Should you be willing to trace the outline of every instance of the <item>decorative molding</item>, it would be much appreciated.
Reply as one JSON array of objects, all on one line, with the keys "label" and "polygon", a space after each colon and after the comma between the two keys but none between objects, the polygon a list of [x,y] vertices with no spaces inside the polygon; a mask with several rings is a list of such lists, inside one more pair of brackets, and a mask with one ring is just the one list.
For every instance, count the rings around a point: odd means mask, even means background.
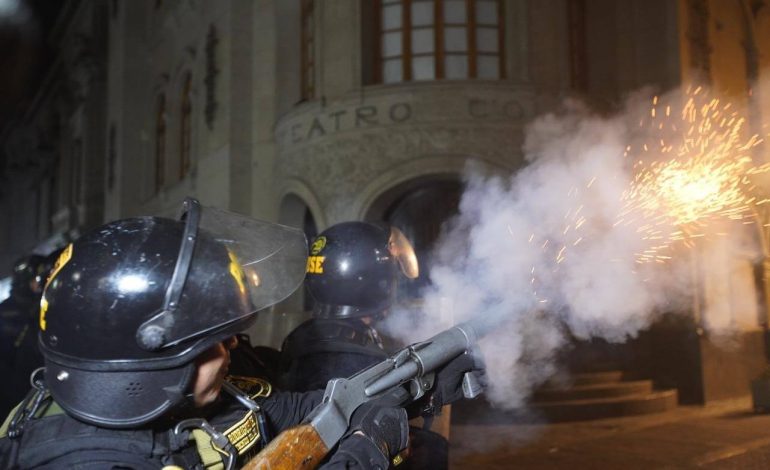
[{"label": "decorative molding", "polygon": [[72,52],[72,59],[68,65],[68,92],[75,105],[83,103],[89,94],[91,85],[94,79],[96,79],[99,71],[99,65],[93,51],[93,38],[87,34],[80,33],[73,36],[72,44],[71,48]]},{"label": "decorative molding", "polygon": [[347,97],[325,105],[317,101],[304,103],[280,119],[276,125],[275,140],[283,151],[337,138],[350,133],[356,134],[366,131],[410,126],[433,125],[450,126],[457,124],[473,126],[483,126],[500,124],[515,126],[526,123],[535,115],[535,97],[529,88],[514,86],[490,86],[468,81],[438,87],[408,86],[394,87],[386,92],[379,90],[368,92],[365,101],[358,95]]},{"label": "decorative molding", "polygon": [[16,174],[30,174],[34,173],[42,175],[50,172],[56,160],[59,156],[59,151],[61,135],[60,122],[56,113],[48,113],[44,112],[33,122],[23,125],[17,125],[10,127],[4,145],[7,158],[3,171]]},{"label": "decorative molding", "polygon": [[317,101],[304,103],[278,121],[275,132],[278,154],[277,176],[279,181],[301,180],[306,183],[309,191],[316,195],[327,221],[359,217],[362,202],[378,197],[373,191],[387,191],[391,186],[381,180],[383,175],[398,175],[391,182],[395,184],[438,172],[460,174],[466,160],[484,161],[493,171],[512,172],[522,165],[523,128],[535,113],[534,96],[527,87],[486,85],[476,82],[466,82],[431,86],[407,85],[397,87],[371,89],[363,101],[359,95],[344,97],[322,107]]},{"label": "decorative molding", "polygon": [[216,100],[216,79],[219,72],[216,61],[216,51],[219,40],[215,26],[211,24],[206,38],[205,53],[205,61],[206,69],[205,76],[203,80],[206,91],[204,112],[206,124],[209,130],[213,130],[218,104]]},{"label": "decorative molding", "polygon": [[421,174],[419,160],[430,160],[435,167],[435,158],[458,158],[477,159],[492,162],[494,166],[513,170],[522,164],[520,151],[523,135],[522,130],[506,126],[435,126],[362,132],[299,148],[288,154],[279,155],[282,162],[279,170],[285,179],[304,179],[324,207],[324,212],[331,220],[351,209],[351,195],[361,196],[368,186],[382,174],[409,162],[413,162],[414,178]]}]

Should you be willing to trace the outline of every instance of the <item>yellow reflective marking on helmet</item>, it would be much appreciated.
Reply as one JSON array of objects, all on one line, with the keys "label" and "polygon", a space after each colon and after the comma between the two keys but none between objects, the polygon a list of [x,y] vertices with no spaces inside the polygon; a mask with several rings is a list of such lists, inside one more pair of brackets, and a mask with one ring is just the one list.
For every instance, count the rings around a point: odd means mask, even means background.
[{"label": "yellow reflective marking on helmet", "polygon": [[227,249],[230,261],[229,266],[229,271],[232,276],[238,285],[241,293],[245,294],[246,290],[244,282],[245,275],[243,272],[241,265],[236,256],[230,249]]},{"label": "yellow reflective marking on helmet", "polygon": [[313,243],[311,249],[311,255],[317,255],[326,246],[327,240],[325,236],[319,236]]},{"label": "yellow reflective marking on helmet", "polygon": [[313,274],[323,274],[323,264],[326,256],[309,256],[307,261],[307,265],[306,272]]},{"label": "yellow reflective marking on helmet", "polygon": [[62,252],[57,259],[52,270],[50,275],[49,275],[45,285],[45,290],[62,268],[69,262],[72,257],[73,249],[73,245],[71,242]]},{"label": "yellow reflective marking on helmet", "polygon": [[39,323],[41,331],[45,331],[47,323],[46,320],[46,316],[48,308],[48,302],[46,298],[46,294],[48,287],[64,266],[71,260],[73,252],[73,245],[71,242],[61,253],[57,259],[51,272],[46,281],[40,303]]},{"label": "yellow reflective marking on helmet", "polygon": [[39,323],[41,331],[46,331],[46,315],[48,307],[48,302],[44,295],[40,302],[40,308]]}]

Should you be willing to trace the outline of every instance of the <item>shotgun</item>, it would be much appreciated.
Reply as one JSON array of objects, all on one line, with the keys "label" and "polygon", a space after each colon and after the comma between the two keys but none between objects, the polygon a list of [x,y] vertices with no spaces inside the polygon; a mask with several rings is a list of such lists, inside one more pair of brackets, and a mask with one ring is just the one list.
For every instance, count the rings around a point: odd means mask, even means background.
[{"label": "shotgun", "polygon": [[[363,403],[373,400],[388,406],[403,406],[421,397],[434,386],[435,371],[456,357],[472,349],[479,338],[485,334],[494,326],[494,322],[477,320],[459,324],[440,333],[425,341],[408,346],[387,359],[347,378],[334,379],[328,382],[322,401],[305,419],[301,425],[287,430],[276,437],[256,456],[241,468],[251,470],[287,470],[316,468],[347,431],[353,412]],[[482,392],[482,387],[473,373],[467,372],[463,378],[462,388],[465,398],[474,398]]]}]

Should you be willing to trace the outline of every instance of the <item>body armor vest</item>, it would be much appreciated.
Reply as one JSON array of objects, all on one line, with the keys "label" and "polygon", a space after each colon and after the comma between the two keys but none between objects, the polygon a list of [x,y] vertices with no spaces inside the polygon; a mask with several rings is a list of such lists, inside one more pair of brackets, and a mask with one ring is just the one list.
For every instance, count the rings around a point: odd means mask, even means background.
[{"label": "body armor vest", "polygon": [[[175,433],[172,424],[132,430],[102,428],[81,422],[67,415],[48,396],[33,418],[24,423],[23,430],[15,439],[0,435],[0,468],[25,469],[30,468],[50,470],[65,468],[85,469],[124,468],[156,470],[167,466],[188,469],[210,469],[221,468],[222,456],[227,452],[216,447],[204,431],[197,429],[190,432]],[[253,411],[244,408],[229,396],[223,395],[223,399],[214,405],[210,424],[227,437],[237,453],[239,462],[245,462],[261,450],[262,443],[257,417]],[[271,383],[258,378],[232,376],[227,379],[252,399],[262,400],[272,393]],[[20,412],[15,410],[11,415],[16,415]]]}]

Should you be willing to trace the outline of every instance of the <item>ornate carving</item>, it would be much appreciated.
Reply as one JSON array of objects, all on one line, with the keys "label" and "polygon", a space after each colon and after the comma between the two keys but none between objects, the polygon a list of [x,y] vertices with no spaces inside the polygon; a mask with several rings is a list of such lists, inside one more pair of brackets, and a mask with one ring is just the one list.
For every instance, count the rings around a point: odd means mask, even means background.
[{"label": "ornate carving", "polygon": [[[339,220],[356,215],[357,203],[371,197],[372,185],[388,184],[385,179],[405,179],[422,176],[429,172],[462,171],[462,161],[474,159],[484,161],[492,166],[513,171],[521,165],[522,128],[534,112],[534,98],[527,88],[502,86],[481,86],[477,84],[443,84],[439,87],[402,86],[392,91],[369,95],[362,101],[359,96],[338,100],[325,108],[316,103],[307,103],[281,119],[275,129],[279,162],[276,169],[283,180],[300,180],[317,198],[328,220]],[[320,125],[325,131],[315,131]]]},{"label": "ornate carving", "polygon": [[204,112],[207,125],[210,130],[213,129],[213,125],[215,120],[216,112],[218,105],[216,101],[216,78],[219,73],[216,62],[216,47],[219,41],[215,26],[211,24],[207,35],[205,48],[206,70],[205,76],[203,81],[206,89],[206,95]]},{"label": "ornate carving", "polygon": [[506,126],[487,125],[483,126],[444,126],[364,131],[355,135],[337,138],[301,147],[280,156],[282,163],[281,170],[286,178],[299,178],[305,180],[316,192],[329,214],[343,213],[349,203],[351,195],[358,194],[373,180],[383,173],[403,163],[411,162],[425,156],[450,155],[478,158],[499,163],[503,167],[516,168],[520,163],[521,133]]},{"label": "ornate carving", "polygon": [[44,111],[32,122],[22,125],[14,125],[8,128],[7,138],[5,142],[5,149],[7,158],[5,171],[13,172],[30,172],[39,171],[44,173],[50,169],[59,155],[61,132],[60,114],[50,111]]},{"label": "ornate carving", "polygon": [[92,49],[92,45],[93,40],[90,36],[80,33],[73,36],[71,49],[72,53],[67,70],[68,87],[67,88],[67,100],[74,105],[80,104],[87,98],[92,81],[97,77],[99,70],[99,65]]}]

